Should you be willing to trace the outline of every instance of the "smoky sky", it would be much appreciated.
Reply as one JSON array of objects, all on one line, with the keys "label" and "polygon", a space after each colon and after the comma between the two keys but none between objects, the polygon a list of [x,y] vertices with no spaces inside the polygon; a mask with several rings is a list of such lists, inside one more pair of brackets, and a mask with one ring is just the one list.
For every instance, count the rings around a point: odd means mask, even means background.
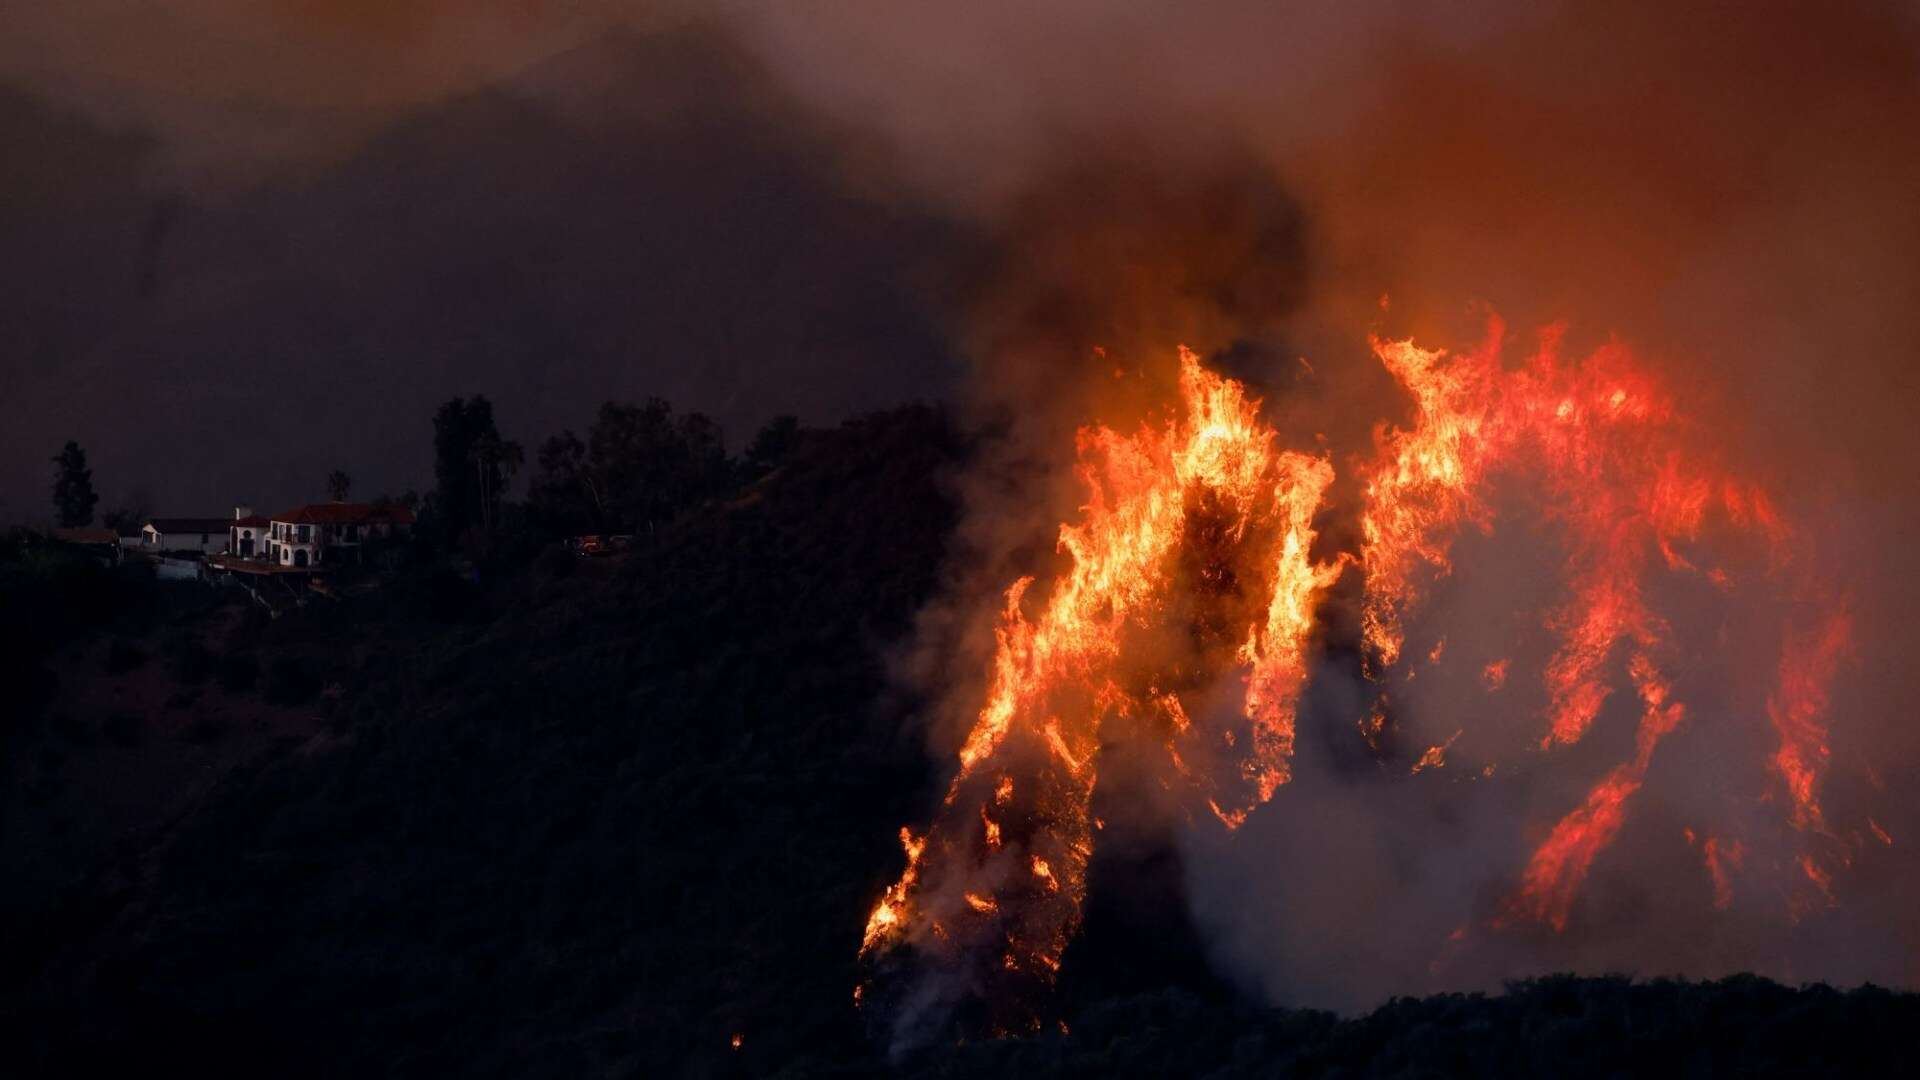
[{"label": "smoky sky", "polygon": [[488,394],[506,435],[531,446],[565,427],[584,428],[600,400],[658,396],[719,418],[736,451],[770,415],[790,411],[816,423],[949,391],[957,365],[917,279],[928,254],[955,246],[957,229],[909,204],[879,200],[843,175],[858,141],[791,96],[729,33],[686,22],[644,32],[616,28],[495,79],[416,103],[405,94],[383,103],[383,124],[332,127],[308,155],[263,155],[245,145],[208,144],[181,116],[144,119],[83,106],[45,86],[0,88],[0,123],[7,145],[0,300],[7,413],[0,492],[9,521],[43,518],[53,450],[70,437],[88,448],[104,510],[135,502],[158,514],[221,514],[240,502],[268,508],[321,497],[327,471],[344,468],[362,496],[430,487],[431,412],[450,395]]},{"label": "smoky sky", "polygon": [[[1881,437],[1910,396],[1901,313],[1914,293],[1915,17],[1913,5],[1748,4],[1736,20],[1710,4],[1631,13],[1609,5],[1350,4],[1332,10],[1233,2],[1196,13],[1176,4],[746,5],[195,0],[139,7],[86,0],[9,8],[0,37],[0,104],[6,123],[7,389],[40,434],[48,410],[128,430],[107,394],[127,372],[168,367],[179,352],[251,350],[225,320],[271,324],[315,351],[380,352],[382,369],[419,370],[419,394],[512,386],[470,355],[475,341],[552,336],[580,316],[527,294],[535,281],[597,313],[643,308],[665,290],[730,300],[788,267],[787,311],[817,300],[837,310],[787,316],[825,339],[863,291],[900,322],[945,322],[915,346],[869,345],[870,328],[846,328],[844,371],[770,381],[816,384],[791,407],[828,413],[880,403],[901,386],[949,387],[915,366],[929,348],[985,359],[974,311],[955,321],[951,263],[979,252],[919,228],[963,222],[1018,250],[1006,223],[1037,203],[1070,200],[1061,178],[1107,159],[1162,184],[1233,154],[1265,163],[1302,207],[1312,303],[1290,313],[1292,345],[1324,367],[1377,322],[1376,297],[1394,294],[1397,331],[1460,334],[1470,302],[1491,301],[1520,326],[1556,318],[1662,346],[1743,411],[1733,437],[1812,444],[1799,465],[1870,485],[1890,482]],[[655,384],[711,411],[764,395],[725,417],[736,443],[785,393],[714,389],[698,373],[733,331],[704,329],[705,346],[615,355],[643,335],[644,313],[568,362],[619,385]],[[38,441],[8,443],[4,499],[16,520],[38,508]],[[158,497],[212,499],[292,482],[292,462],[255,484],[241,474]],[[125,394],[165,417],[167,399],[248,395],[225,380]],[[647,247],[662,232],[710,257],[711,267],[670,275]],[[552,269],[579,236],[629,262]],[[461,277],[486,290],[474,313],[433,313]],[[360,457],[383,484],[422,479],[416,466],[382,473],[394,441]],[[388,402],[395,388],[346,379],[323,397]],[[451,234],[397,238],[387,223],[439,219]],[[572,399],[528,420],[522,437],[583,411]],[[269,312],[246,291],[271,290],[306,314]],[[765,302],[734,302],[732,324],[751,327]],[[806,186],[835,208],[778,206]],[[684,206],[649,182],[707,197],[710,206]],[[862,250],[843,267],[830,257],[852,232]],[[386,264],[404,239],[417,239],[404,273]],[[663,300],[683,327],[707,315]],[[222,372],[221,361],[189,359],[185,372]],[[1847,422],[1861,402],[1878,407],[1873,423]],[[540,251],[508,250],[529,233],[544,234]],[[767,355],[731,361],[792,371]]]},{"label": "smoky sky", "polygon": [[[46,512],[47,461],[63,439],[90,450],[109,508],[137,493],[158,512],[218,512],[232,503],[315,498],[331,468],[345,468],[363,493],[427,486],[433,405],[456,393],[489,393],[508,435],[528,442],[583,423],[601,399],[659,395],[720,417],[737,449],[765,417],[785,410],[819,423],[918,396],[955,400],[987,432],[948,588],[923,619],[902,676],[932,691],[941,715],[928,724],[942,757],[978,696],[999,591],[1015,573],[1045,572],[1051,528],[1074,510],[1070,431],[1096,414],[1112,423],[1140,418],[1092,378],[1105,366],[1146,370],[1183,340],[1249,380],[1285,444],[1325,450],[1341,475],[1328,531],[1350,519],[1360,458],[1408,406],[1367,353],[1369,332],[1463,345],[1479,332],[1489,305],[1521,334],[1556,320],[1576,346],[1630,342],[1686,402],[1734,465],[1808,525],[1861,630],[1835,706],[1835,773],[1878,777],[1833,797],[1864,806],[1881,792],[1911,790],[1920,753],[1908,612],[1920,601],[1920,18],[1912,4],[647,4],[92,1],[16,6],[0,17],[0,519],[35,520]],[[1274,998],[1360,1004],[1381,993],[1471,984],[1551,964],[1913,981],[1919,821],[1892,794],[1881,818],[1901,844],[1853,872],[1839,913],[1791,927],[1713,924],[1697,894],[1655,886],[1698,876],[1698,858],[1671,845],[1686,808],[1652,800],[1623,842],[1637,857],[1595,865],[1600,904],[1618,931],[1446,968],[1414,945],[1442,937],[1512,863],[1517,814],[1562,800],[1579,767],[1535,784],[1471,791],[1423,781],[1385,790],[1344,770],[1317,731],[1347,731],[1353,718],[1338,674],[1315,680],[1291,787],[1227,849],[1197,840],[1187,855],[1196,916],[1223,967]],[[1488,604],[1526,550],[1465,553],[1442,610]],[[1444,739],[1479,691],[1438,681],[1407,722]],[[1660,769],[1707,774],[1753,751],[1680,738]],[[1739,652],[1695,708],[1731,716],[1753,708]]]}]

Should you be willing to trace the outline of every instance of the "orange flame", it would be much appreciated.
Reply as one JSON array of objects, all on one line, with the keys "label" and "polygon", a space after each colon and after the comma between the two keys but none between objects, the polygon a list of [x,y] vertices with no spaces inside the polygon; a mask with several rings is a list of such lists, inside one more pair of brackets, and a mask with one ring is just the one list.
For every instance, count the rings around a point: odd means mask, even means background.
[{"label": "orange flame", "polygon": [[1534,855],[1524,873],[1521,892],[1509,900],[1499,923],[1521,918],[1550,923],[1557,931],[1564,928],[1576,893],[1595,856],[1610,843],[1622,824],[1627,800],[1640,788],[1655,746],[1682,721],[1684,710],[1679,703],[1668,703],[1668,687],[1647,657],[1637,654],[1630,667],[1645,707],[1636,741],[1636,755],[1632,762],[1614,768],[1591,792],[1585,803],[1560,821]]},{"label": "orange flame", "polygon": [[[1405,342],[1373,340],[1374,352],[1415,399],[1414,425],[1378,434],[1379,462],[1370,473],[1362,555],[1368,582],[1362,625],[1378,669],[1397,663],[1404,636],[1403,619],[1421,598],[1420,568],[1446,575],[1452,539],[1467,524],[1490,530],[1492,517],[1480,493],[1492,472],[1521,465],[1542,474],[1572,548],[1567,570],[1572,595],[1549,621],[1561,642],[1545,674],[1551,705],[1545,745],[1579,742],[1610,693],[1603,671],[1619,642],[1631,640],[1646,648],[1660,631],[1641,599],[1649,548],[1665,552],[1670,565],[1682,563],[1673,546],[1696,531],[1713,487],[1704,469],[1684,463],[1677,449],[1663,446],[1674,413],[1620,345],[1604,347],[1579,365],[1560,359],[1561,327],[1548,328],[1536,353],[1518,370],[1501,367],[1504,326],[1493,317],[1483,346],[1462,356]],[[1504,680],[1505,668],[1485,673],[1491,689]]]},{"label": "orange flame", "polygon": [[[1378,460],[1369,473],[1361,554],[1366,577],[1363,626],[1374,673],[1396,664],[1404,639],[1404,619],[1421,601],[1426,578],[1448,574],[1451,542],[1464,527],[1492,528],[1482,490],[1497,472],[1526,471],[1544,482],[1550,515],[1566,537],[1568,597],[1547,620],[1558,644],[1543,673],[1549,704],[1542,749],[1580,742],[1612,693],[1608,674],[1623,644],[1634,649],[1629,668],[1644,705],[1635,759],[1608,772],[1540,844],[1497,922],[1526,918],[1563,928],[1575,894],[1593,860],[1617,833],[1655,747],[1684,715],[1652,658],[1672,651],[1668,628],[1645,604],[1650,572],[1700,573],[1684,552],[1715,508],[1732,527],[1758,535],[1776,572],[1785,567],[1794,546],[1792,533],[1764,491],[1724,474],[1708,457],[1690,450],[1687,433],[1668,398],[1623,345],[1611,344],[1576,363],[1561,356],[1561,327],[1548,328],[1532,356],[1516,369],[1501,365],[1504,328],[1496,316],[1481,347],[1459,356],[1401,341],[1373,341],[1375,354],[1415,400],[1412,426],[1377,433]],[[1826,763],[1827,688],[1847,647],[1848,621],[1835,613],[1807,633],[1790,633],[1768,712],[1780,742],[1773,762],[1790,795],[1792,824],[1806,832],[1824,831],[1816,790]],[[1505,685],[1510,663],[1500,659],[1482,672],[1489,691]],[[1717,567],[1703,575],[1724,591],[1731,579]]]},{"label": "orange flame", "polygon": [[1772,763],[1785,782],[1792,802],[1791,813],[1794,824],[1803,829],[1824,830],[1824,819],[1817,793],[1818,781],[1830,754],[1824,717],[1828,706],[1828,688],[1839,662],[1849,645],[1850,623],[1844,614],[1832,614],[1809,634],[1791,635],[1780,664],[1777,692],[1768,701],[1768,713],[1781,742]]},{"label": "orange flame", "polygon": [[[1334,473],[1326,458],[1273,450],[1274,434],[1241,384],[1208,371],[1191,351],[1180,351],[1181,411],[1161,426],[1146,425],[1130,437],[1099,426],[1079,433],[1080,474],[1088,493],[1080,522],[1061,526],[1059,544],[1071,563],[1030,620],[1026,613],[1031,577],[1015,582],[1006,595],[986,701],[959,752],[959,768],[927,839],[906,839],[908,865],[869,915],[864,954],[907,940],[936,951],[944,945],[936,926],[957,935],[956,901],[978,912],[994,911],[1013,945],[998,968],[1050,978],[1078,922],[1092,835],[1090,805],[1103,723],[1122,718],[1157,717],[1169,766],[1197,791],[1194,800],[1234,824],[1288,780],[1298,699],[1318,594],[1339,576],[1345,561],[1315,562],[1313,518]],[[1176,553],[1202,543],[1260,588],[1265,601],[1247,615],[1223,664],[1240,666],[1245,679],[1240,740],[1222,716],[1189,717],[1177,694],[1139,685],[1119,665],[1128,634],[1151,621],[1179,572]],[[1211,759],[1228,750],[1243,758],[1232,774],[1187,771],[1187,757]],[[1026,853],[1032,873],[1024,882],[996,862],[1000,851]],[[992,785],[976,779],[991,766]]]},{"label": "orange flame", "polygon": [[[1376,430],[1374,460],[1364,464],[1358,554],[1315,559],[1316,520],[1335,475],[1330,458],[1281,449],[1242,384],[1207,370],[1192,351],[1179,350],[1179,406],[1129,435],[1098,425],[1079,431],[1077,473],[1088,492],[1079,518],[1058,531],[1067,570],[1037,593],[1029,576],[1007,589],[983,703],[958,752],[958,768],[927,834],[900,833],[907,864],[868,917],[863,957],[910,945],[924,963],[970,965],[979,991],[1051,985],[1079,919],[1096,824],[1090,812],[1103,741],[1147,733],[1166,765],[1161,783],[1232,831],[1290,780],[1297,713],[1323,596],[1350,564],[1364,571],[1360,618],[1368,676],[1379,680],[1401,660],[1407,624],[1436,578],[1449,574],[1452,543],[1465,528],[1492,529],[1491,484],[1519,472],[1542,484],[1545,519],[1565,538],[1564,594],[1545,620],[1554,645],[1543,667],[1542,752],[1582,742],[1612,696],[1622,660],[1640,705],[1633,757],[1612,767],[1547,831],[1492,921],[1497,928],[1526,920],[1564,929],[1593,863],[1620,832],[1657,748],[1688,716],[1663,667],[1683,653],[1648,601],[1658,574],[1695,574],[1723,594],[1737,587],[1725,568],[1696,566],[1700,535],[1708,522],[1760,539],[1770,575],[1802,574],[1788,584],[1797,598],[1821,593],[1795,559],[1800,543],[1769,496],[1701,452],[1661,386],[1617,343],[1575,361],[1563,357],[1557,326],[1517,368],[1503,364],[1504,326],[1491,317],[1485,342],[1465,354],[1374,338],[1372,352],[1413,399],[1411,425]],[[1828,689],[1851,640],[1845,613],[1830,610],[1789,633],[1766,709],[1779,743],[1771,763],[1791,799],[1790,822],[1804,833],[1827,835],[1818,795],[1827,760]],[[1728,906],[1745,848],[1708,836],[1701,847],[1719,908]],[[1199,639],[1198,662],[1173,671],[1147,670],[1157,633]],[[1357,722],[1367,746],[1381,754],[1390,734],[1385,692]],[[1245,680],[1237,710],[1214,708],[1206,691],[1231,672]],[[1507,686],[1513,661],[1501,657],[1479,672],[1488,692]],[[1829,898],[1833,873],[1808,853],[1801,871]],[[1456,735],[1422,754],[1412,773],[1442,766]],[[1001,1015],[995,1029],[1035,1030],[1036,1016]],[[1440,637],[1426,657],[1437,664],[1448,646]],[[1489,761],[1465,775],[1492,778]]]},{"label": "orange flame", "polygon": [[1717,837],[1706,837],[1702,847],[1702,854],[1713,885],[1714,907],[1718,910],[1726,910],[1732,903],[1732,888],[1729,871],[1738,871],[1744,859],[1744,846],[1737,840],[1723,846]]}]

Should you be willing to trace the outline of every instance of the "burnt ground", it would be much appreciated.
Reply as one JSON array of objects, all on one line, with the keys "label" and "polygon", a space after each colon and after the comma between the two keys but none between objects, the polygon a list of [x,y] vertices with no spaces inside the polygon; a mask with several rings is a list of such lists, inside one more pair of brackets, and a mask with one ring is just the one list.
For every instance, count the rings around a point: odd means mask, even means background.
[{"label": "burnt ground", "polygon": [[958,513],[946,481],[966,446],[941,412],[914,408],[876,415],[816,438],[773,476],[694,514],[627,558],[587,564],[548,557],[476,584],[426,569],[377,591],[270,621],[215,594],[62,640],[31,678],[37,704],[7,730],[0,840],[0,1026],[8,1075],[85,1075],[133,1070],[389,1076],[1063,1075],[1820,1074],[1893,1071],[1920,999],[1876,990],[1789,989],[1752,977],[1705,984],[1557,977],[1515,986],[1503,995],[1396,1000],[1361,1018],[1258,1007],[1213,975],[1185,918],[1170,853],[1148,843],[1095,865],[1086,932],[1073,948],[1061,1002],[1067,1033],[947,1046],[900,1063],[884,1061],[849,996],[866,909],[898,868],[897,827],[923,817],[939,783],[912,698],[887,679],[887,655],[937,588]]}]

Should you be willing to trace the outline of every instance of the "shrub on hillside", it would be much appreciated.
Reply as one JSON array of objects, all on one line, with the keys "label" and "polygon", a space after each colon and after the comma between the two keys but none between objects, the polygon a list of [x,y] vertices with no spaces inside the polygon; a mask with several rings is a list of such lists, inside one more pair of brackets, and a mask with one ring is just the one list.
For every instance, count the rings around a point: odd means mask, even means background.
[{"label": "shrub on hillside", "polygon": [[434,622],[460,622],[475,618],[482,613],[480,591],[471,579],[446,566],[434,566],[404,580],[399,588],[401,604],[412,617]]},{"label": "shrub on hillside", "polygon": [[203,714],[192,721],[182,730],[180,736],[183,741],[196,745],[205,745],[217,742],[224,738],[228,731],[228,723],[224,718],[217,715]]},{"label": "shrub on hillside", "polygon": [[278,705],[297,705],[310,700],[320,691],[322,683],[312,664],[301,657],[282,655],[273,658],[266,667],[263,694],[267,702]]},{"label": "shrub on hillside", "polygon": [[144,665],[149,658],[146,652],[134,643],[126,639],[116,637],[109,642],[103,662],[104,670],[109,674],[123,674]]},{"label": "shrub on hillside", "polygon": [[548,579],[557,580],[570,577],[575,573],[578,556],[564,545],[554,544],[544,549],[538,559],[536,565],[540,573]]},{"label": "shrub on hillside", "polygon": [[202,683],[214,674],[215,659],[197,637],[191,634],[183,634],[169,641],[167,648],[167,669],[170,676],[181,683],[192,686]]},{"label": "shrub on hillside", "polygon": [[220,658],[216,667],[215,675],[222,689],[230,693],[243,693],[253,690],[258,682],[260,671],[258,661],[249,653],[230,653]]},{"label": "shrub on hillside", "polygon": [[110,715],[103,721],[102,730],[108,739],[118,745],[125,747],[137,746],[144,738],[145,720],[137,714],[122,712]]}]

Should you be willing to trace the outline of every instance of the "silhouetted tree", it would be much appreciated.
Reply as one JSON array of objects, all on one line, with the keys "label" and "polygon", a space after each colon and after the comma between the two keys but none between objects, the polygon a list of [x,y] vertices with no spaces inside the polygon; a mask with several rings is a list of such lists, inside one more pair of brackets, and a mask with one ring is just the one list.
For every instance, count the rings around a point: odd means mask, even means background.
[{"label": "silhouetted tree", "polygon": [[145,499],[137,497],[126,504],[102,515],[102,526],[112,529],[120,536],[130,536],[138,533],[152,515]]},{"label": "silhouetted tree", "polygon": [[370,504],[373,508],[383,510],[401,506],[410,512],[418,513],[422,503],[421,496],[415,491],[410,489],[397,496],[385,493],[375,497]]},{"label": "silhouetted tree", "polygon": [[604,479],[615,516],[626,529],[651,529],[718,489],[726,480],[726,460],[720,429],[712,420],[697,412],[676,418],[669,403],[654,397],[642,405],[606,403],[601,408],[589,440],[590,456]]},{"label": "silhouetted tree", "polygon": [[529,500],[539,518],[549,528],[567,530],[586,528],[617,532],[652,528],[728,486],[732,471],[719,425],[701,413],[676,416],[668,402],[653,397],[642,404],[609,402],[602,404],[585,444],[569,430],[547,440],[540,448]]},{"label": "silhouetted tree", "polygon": [[672,459],[673,423],[672,407],[657,396],[639,404],[603,402],[588,436],[589,461],[607,491],[608,510],[623,531],[664,514],[673,502],[665,491],[668,460]]},{"label": "silhouetted tree", "polygon": [[492,406],[487,398],[478,395],[464,400],[456,398],[444,403],[435,415],[435,489],[431,502],[442,535],[448,543],[456,543],[469,528],[484,526],[503,486],[503,458],[506,446],[495,425]]},{"label": "silhouetted tree", "polygon": [[780,415],[769,421],[756,435],[745,452],[746,471],[749,477],[757,479],[776,468],[792,451],[799,442],[800,428],[798,418],[792,415]]},{"label": "silhouetted tree", "polygon": [[479,500],[480,524],[485,532],[492,533],[497,517],[498,507],[506,488],[524,464],[524,453],[518,442],[501,439],[497,431],[489,429],[476,439],[469,454],[474,466]]},{"label": "silhouetted tree", "polygon": [[725,452],[723,431],[719,423],[701,412],[682,414],[675,423],[677,439],[672,471],[673,482],[667,486],[673,497],[662,517],[663,520],[694,506],[726,489],[734,478],[733,464]]},{"label": "silhouetted tree", "polygon": [[330,499],[335,502],[345,502],[351,489],[352,480],[350,476],[342,470],[336,469],[329,474],[326,481],[326,486]]},{"label": "silhouetted tree", "polygon": [[52,498],[60,526],[68,528],[83,527],[91,524],[98,499],[91,482],[91,471],[88,467],[85,453],[78,443],[70,440],[52,460],[56,467]]},{"label": "silhouetted tree", "polygon": [[602,478],[591,462],[587,446],[569,429],[542,442],[536,454],[536,470],[529,485],[528,500],[540,527],[560,536],[605,530],[608,517],[605,487]]}]

